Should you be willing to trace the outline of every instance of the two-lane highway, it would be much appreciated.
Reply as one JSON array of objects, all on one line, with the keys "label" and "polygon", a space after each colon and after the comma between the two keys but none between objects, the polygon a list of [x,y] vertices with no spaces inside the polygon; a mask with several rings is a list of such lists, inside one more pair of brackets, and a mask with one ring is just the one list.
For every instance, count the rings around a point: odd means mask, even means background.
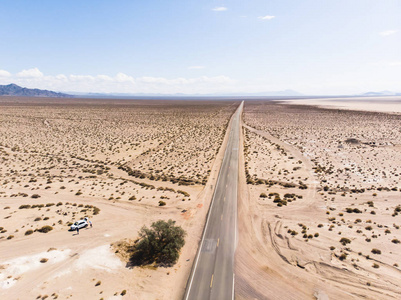
[{"label": "two-lane highway", "polygon": [[184,300],[229,299],[234,299],[234,256],[236,244],[237,226],[237,204],[239,145],[240,129],[240,119],[243,107],[243,101],[232,117],[228,141],[214,192],[201,242],[187,286]]}]

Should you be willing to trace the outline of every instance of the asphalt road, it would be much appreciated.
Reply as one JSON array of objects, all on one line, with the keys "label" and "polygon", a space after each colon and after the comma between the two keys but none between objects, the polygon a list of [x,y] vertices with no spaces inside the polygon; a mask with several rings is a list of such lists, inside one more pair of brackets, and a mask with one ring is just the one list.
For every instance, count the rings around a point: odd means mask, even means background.
[{"label": "asphalt road", "polygon": [[239,152],[240,122],[240,118],[243,106],[243,101],[233,116],[229,137],[214,193],[210,207],[201,242],[187,286],[184,300],[229,299],[234,299],[234,256],[236,244],[237,226],[237,201]]}]

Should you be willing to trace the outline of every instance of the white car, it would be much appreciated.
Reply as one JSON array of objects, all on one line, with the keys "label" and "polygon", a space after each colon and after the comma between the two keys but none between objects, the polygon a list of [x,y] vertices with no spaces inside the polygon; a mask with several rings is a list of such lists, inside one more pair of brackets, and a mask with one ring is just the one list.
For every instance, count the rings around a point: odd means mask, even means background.
[{"label": "white car", "polygon": [[82,229],[80,228],[84,228],[88,226],[88,222],[85,220],[80,220],[76,222],[70,227],[71,232],[72,231],[78,230],[77,229],[77,228]]}]

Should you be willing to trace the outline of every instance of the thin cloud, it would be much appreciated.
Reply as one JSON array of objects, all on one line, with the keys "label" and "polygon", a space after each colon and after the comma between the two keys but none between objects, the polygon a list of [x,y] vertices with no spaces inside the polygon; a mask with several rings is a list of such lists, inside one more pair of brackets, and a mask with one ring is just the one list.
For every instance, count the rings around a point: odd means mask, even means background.
[{"label": "thin cloud", "polygon": [[192,66],[188,67],[188,69],[203,69],[206,67],[204,66]]},{"label": "thin cloud", "polygon": [[223,11],[227,11],[229,9],[226,7],[216,7],[211,10],[219,12]]},{"label": "thin cloud", "polygon": [[0,77],[10,77],[11,75],[12,74],[7,71],[5,70],[0,70]]},{"label": "thin cloud", "polygon": [[267,15],[266,16],[262,16],[258,17],[259,19],[264,20],[273,20],[271,19],[275,18],[275,16]]},{"label": "thin cloud", "polygon": [[380,32],[380,35],[385,36],[393,35],[394,34],[398,32],[398,30],[388,30]]},{"label": "thin cloud", "polygon": [[135,80],[134,78],[125,74],[120,72],[121,73],[119,73],[115,76],[115,80],[119,82],[134,82]]},{"label": "thin cloud", "polygon": [[368,64],[369,67],[397,67],[401,66],[401,60],[397,60],[393,61],[383,61],[373,62]]},{"label": "thin cloud", "polygon": [[33,68],[31,69],[27,69],[20,71],[22,72],[17,73],[17,77],[24,78],[35,78],[42,77],[43,75],[43,73],[37,68]]},{"label": "thin cloud", "polygon": [[[190,94],[197,93],[213,93],[228,90],[236,86],[236,81],[226,76],[218,76],[210,77],[206,76],[169,78],[159,77],[133,77],[121,72],[113,76],[102,74],[96,75],[74,74],[59,74],[55,76],[44,74],[36,68],[26,70],[13,74],[5,70],[0,70],[0,85],[14,83],[23,87],[44,89],[48,89],[56,91],[90,93],[90,92],[105,93],[159,93],[163,94],[182,93]],[[191,66],[197,68],[203,68],[203,66]]]}]

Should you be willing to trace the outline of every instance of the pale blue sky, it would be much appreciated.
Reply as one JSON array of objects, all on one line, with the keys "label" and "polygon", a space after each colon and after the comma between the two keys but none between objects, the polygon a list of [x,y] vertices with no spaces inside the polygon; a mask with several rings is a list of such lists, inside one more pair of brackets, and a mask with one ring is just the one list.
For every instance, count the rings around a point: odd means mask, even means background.
[{"label": "pale blue sky", "polygon": [[200,93],[263,92],[293,89],[306,94],[348,94],[384,90],[401,91],[401,0],[246,0],[180,0],[81,1],[71,0],[34,1],[30,0],[2,0],[0,4],[0,85],[12,82],[26,86],[53,89],[61,91],[151,93]]}]

